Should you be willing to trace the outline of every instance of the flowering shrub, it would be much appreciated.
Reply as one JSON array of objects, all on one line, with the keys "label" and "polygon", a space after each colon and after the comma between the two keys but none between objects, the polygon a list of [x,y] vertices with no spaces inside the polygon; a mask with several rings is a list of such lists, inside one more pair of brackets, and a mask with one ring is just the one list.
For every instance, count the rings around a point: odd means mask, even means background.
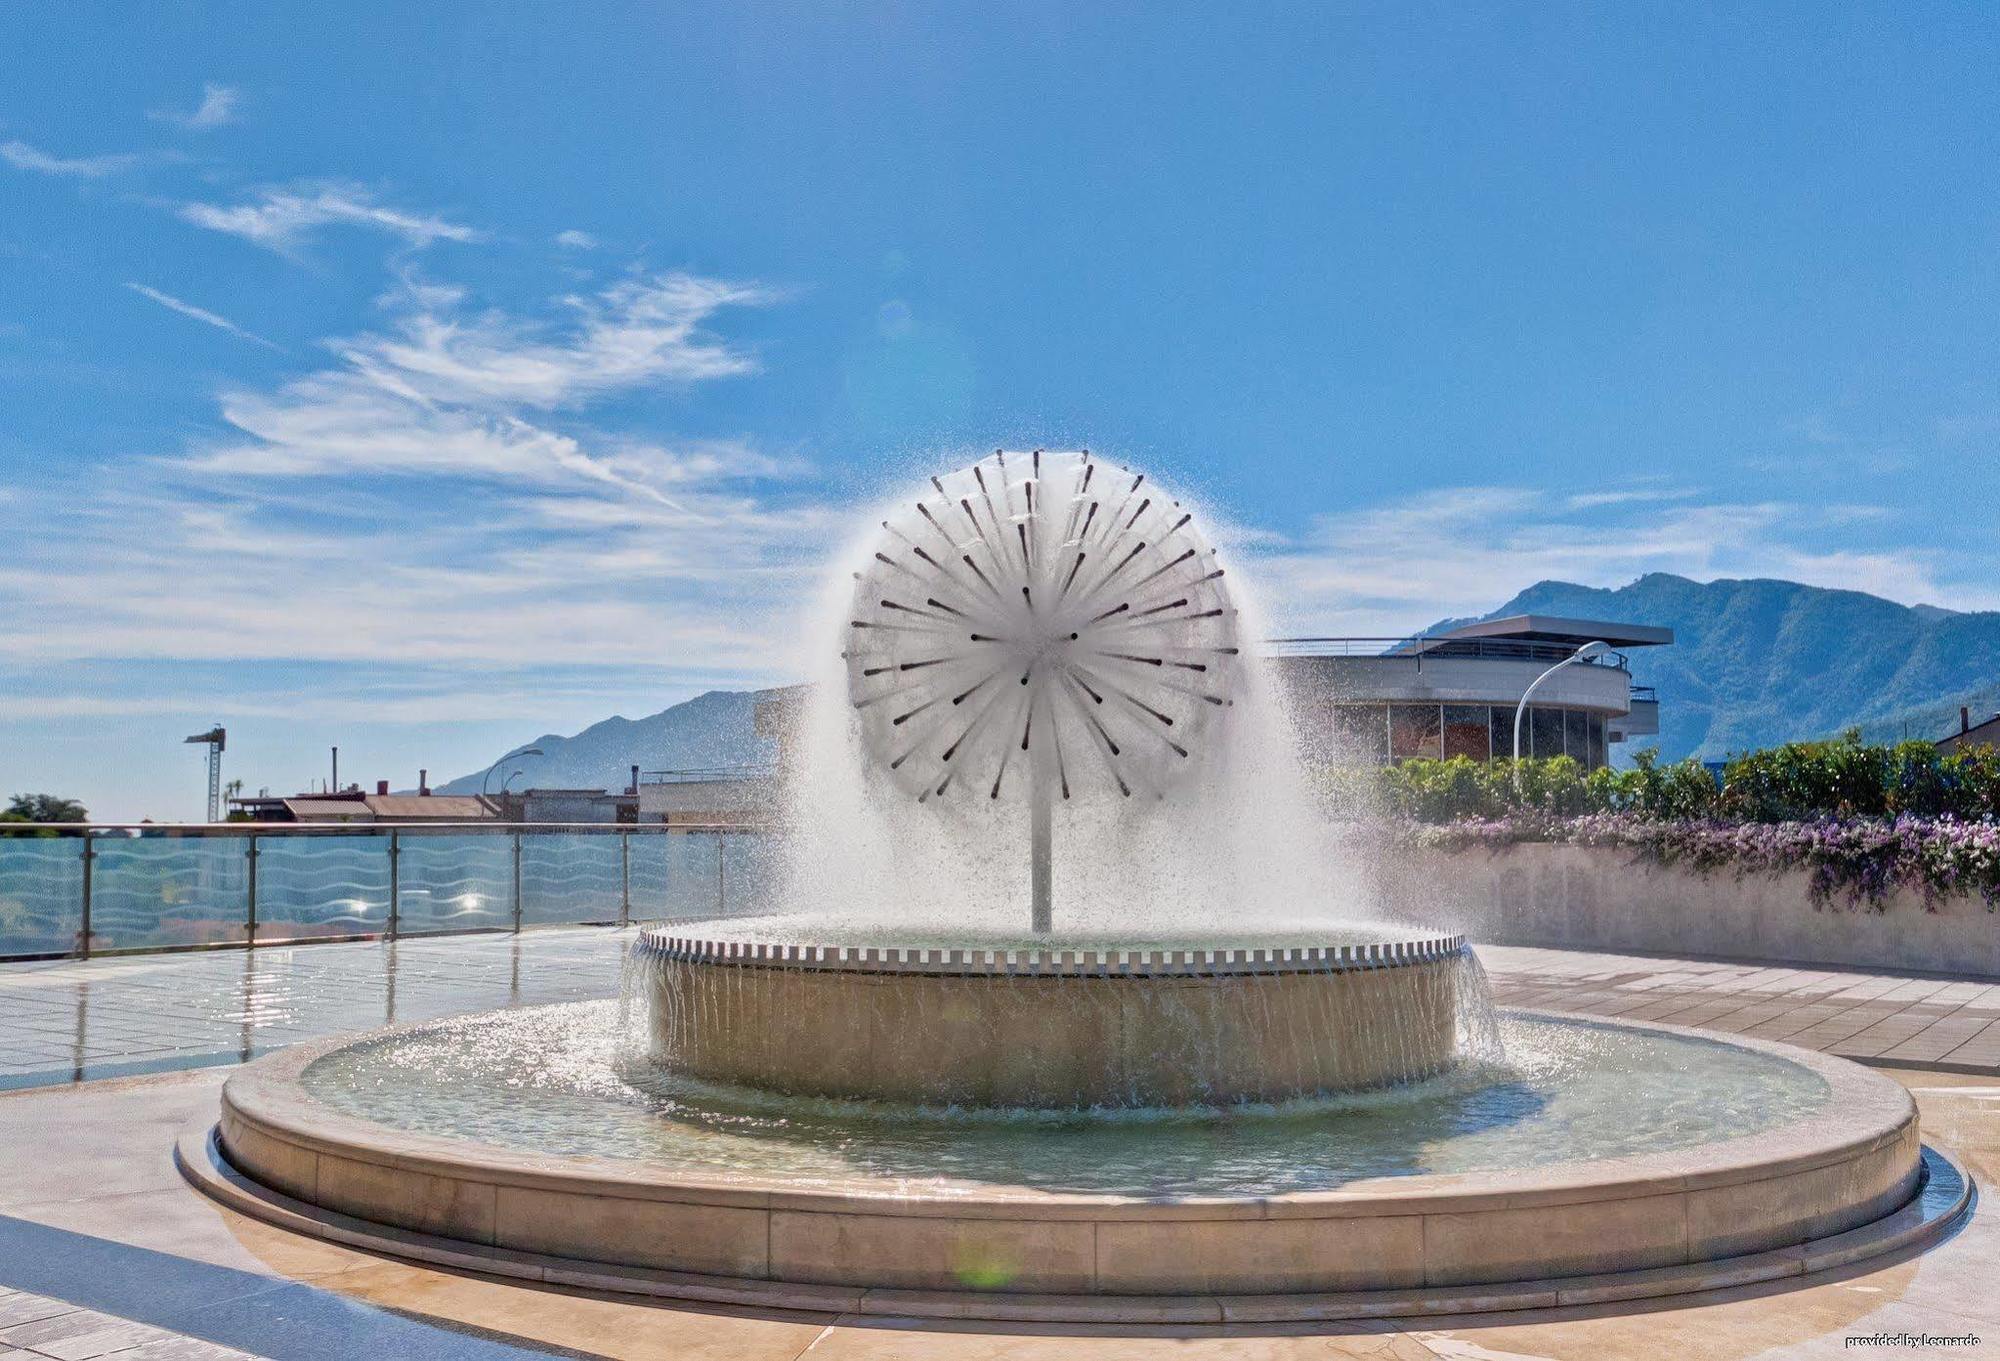
[{"label": "flowering shrub", "polygon": [[1665,819],[1629,812],[1564,816],[1530,811],[1441,823],[1402,822],[1397,829],[1407,843],[1429,849],[1501,848],[1526,841],[1625,848],[1651,863],[1682,866],[1704,875],[1725,871],[1774,874],[1803,868],[1809,875],[1812,900],[1822,908],[1839,901],[1880,911],[1899,887],[1918,891],[1930,911],[1945,897],[1977,894],[1991,911],[2000,909],[2000,821],[1917,816],[1833,818],[1785,822],[1745,822],[1714,819]]},{"label": "flowering shrub", "polygon": [[1325,770],[1324,792],[1339,811],[1382,819],[1393,839],[1445,850],[1546,842],[1625,848],[1651,863],[1682,866],[1701,874],[1808,872],[1814,903],[1823,907],[1837,900],[1882,911],[1898,888],[1917,891],[1931,910],[1944,897],[1978,894],[1990,910],[2000,910],[2000,752],[1990,746],[1944,756],[1929,742],[1869,747],[1851,733],[1835,741],[1790,744],[1735,757],[1718,778],[1694,759],[1661,767],[1652,751],[1639,752],[1632,768],[1586,770],[1568,757],[1537,760],[1410,759],[1391,766]]}]

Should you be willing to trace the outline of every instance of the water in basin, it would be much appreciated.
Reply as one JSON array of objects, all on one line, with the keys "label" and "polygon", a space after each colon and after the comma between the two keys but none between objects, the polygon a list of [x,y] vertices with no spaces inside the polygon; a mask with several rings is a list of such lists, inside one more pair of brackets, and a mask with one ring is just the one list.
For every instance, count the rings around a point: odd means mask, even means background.
[{"label": "water in basin", "polygon": [[1817,1073],[1779,1057],[1697,1037],[1523,1014],[1502,1015],[1504,1058],[1476,1060],[1427,1082],[1285,1106],[1084,1112],[937,1110],[804,1100],[676,1082],[634,1052],[630,1022],[615,1000],[509,1011],[440,1022],[339,1050],[310,1064],[302,1080],[314,1098],[341,1112],[410,1132],[451,1137],[521,1153],[630,1159],[697,1180],[735,1177],[775,1181],[798,1190],[870,1182],[925,1195],[1061,1192],[1157,1196],[1248,1196],[1334,1189],[1378,1178],[1511,1169],[1669,1151],[1746,1136],[1812,1117],[1824,1107],[1829,1090]]}]

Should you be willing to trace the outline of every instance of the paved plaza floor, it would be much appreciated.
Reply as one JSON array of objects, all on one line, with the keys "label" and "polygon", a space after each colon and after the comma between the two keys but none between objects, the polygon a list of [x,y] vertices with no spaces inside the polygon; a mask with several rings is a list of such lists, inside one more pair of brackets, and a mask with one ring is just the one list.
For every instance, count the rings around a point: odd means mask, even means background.
[{"label": "paved plaza floor", "polygon": [[552,928],[518,933],[293,946],[0,964],[0,1090],[234,1063],[301,1040],[494,1008],[595,999],[616,992],[623,953],[635,932],[602,928]]},{"label": "paved plaza floor", "polygon": [[[0,966],[0,1082],[15,1089],[0,1094],[0,1357],[192,1361],[247,1355],[297,1361],[327,1358],[503,1358],[542,1356],[801,1358],[1228,1359],[1368,1357],[1464,1361],[1977,1355],[2000,1344],[2000,1294],[1991,1287],[2000,1231],[1982,1212],[1935,1249],[1796,1284],[1713,1292],[1669,1302],[1410,1321],[1269,1328],[956,1325],[672,1305],[549,1290],[419,1266],[290,1235],[219,1208],[184,1185],[170,1161],[175,1132],[213,1110],[229,1064],[303,1038],[492,1007],[599,997],[615,990],[628,932],[583,928],[496,936]],[[2000,1169],[2000,1058],[1990,1041],[2000,989],[1977,981],[1496,947],[1480,951],[1501,1002],[1707,1026],[1800,1042],[1882,1065],[1916,1095],[1928,1141],[1956,1154],[1982,1188]],[[1931,1339],[1978,1337],[1984,1346],[1924,1345]]]}]

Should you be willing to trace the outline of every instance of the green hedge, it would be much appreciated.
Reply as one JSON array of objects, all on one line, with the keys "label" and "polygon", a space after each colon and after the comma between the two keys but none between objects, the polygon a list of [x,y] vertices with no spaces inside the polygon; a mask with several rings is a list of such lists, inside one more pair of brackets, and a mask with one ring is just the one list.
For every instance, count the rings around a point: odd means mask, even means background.
[{"label": "green hedge", "polygon": [[1351,809],[1388,813],[1425,824],[1500,817],[1524,810],[1563,817],[1595,813],[1629,813],[1651,818],[1778,823],[1829,817],[1946,816],[1969,820],[2000,817],[2000,750],[1987,746],[1947,756],[1925,741],[1890,746],[1866,745],[1852,734],[1834,741],[1789,744],[1736,757],[1727,764],[1720,786],[1708,768],[1693,759],[1661,766],[1652,750],[1638,752],[1633,768],[1585,770],[1570,757],[1519,761],[1493,761],[1417,759],[1379,768],[1329,769],[1322,773],[1332,799]]},{"label": "green hedge", "polygon": [[1931,742],[1912,741],[1894,745],[1867,745],[1852,733],[1836,741],[1789,744],[1743,755],[1729,762],[1722,792],[1725,815],[1765,823],[1823,816],[1951,816],[1971,820],[2000,815],[2000,750],[1984,745],[1953,755],[1942,755]]}]

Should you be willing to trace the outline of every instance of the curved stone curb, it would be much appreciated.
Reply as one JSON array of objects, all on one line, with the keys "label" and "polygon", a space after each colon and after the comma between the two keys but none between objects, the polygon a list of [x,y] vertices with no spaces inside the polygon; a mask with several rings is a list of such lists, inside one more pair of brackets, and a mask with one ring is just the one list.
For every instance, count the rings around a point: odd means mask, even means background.
[{"label": "curved stone curb", "polygon": [[1125,951],[870,947],[698,938],[655,928],[642,933],[634,951],[681,962],[729,966],[873,973],[915,973],[960,976],[1006,975],[1104,977],[1202,976],[1354,971],[1428,963],[1468,952],[1463,935],[1416,937],[1363,944],[1202,950]]},{"label": "curved stone curb", "polygon": [[191,1186],[225,1207],[289,1232],[405,1260],[564,1288],[607,1291],[662,1300],[771,1309],[920,1319],[1079,1324],[1256,1324],[1420,1317],[1651,1300],[1816,1275],[1898,1252],[1926,1248],[1949,1233],[1971,1208],[1974,1185],[1954,1157],[1926,1144],[1918,1190],[1904,1205],[1869,1224],[1795,1246],[1701,1263],[1596,1275],[1454,1287],[1297,1294],[1148,1296],[1017,1294],[825,1286],[615,1266],[489,1247],[379,1225],[322,1209],[274,1192],[239,1173],[221,1153],[214,1126],[199,1118],[184,1128],[176,1142],[175,1164]]}]

